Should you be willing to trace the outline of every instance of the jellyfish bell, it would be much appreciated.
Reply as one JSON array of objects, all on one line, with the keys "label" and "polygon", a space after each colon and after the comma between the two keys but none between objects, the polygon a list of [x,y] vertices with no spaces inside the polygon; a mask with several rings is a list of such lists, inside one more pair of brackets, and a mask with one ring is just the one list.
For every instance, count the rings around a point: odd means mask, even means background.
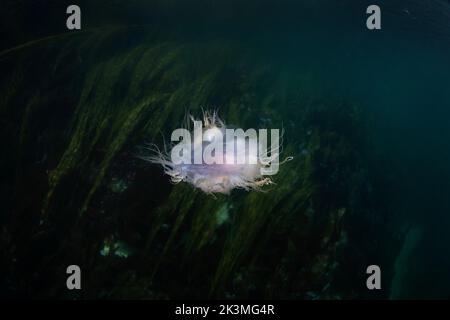
[{"label": "jellyfish bell", "polygon": [[[205,111],[203,115],[203,121],[198,121],[191,117],[194,127],[192,131],[182,127],[173,131],[171,138],[172,142],[178,142],[169,150],[162,151],[155,145],[150,146],[151,155],[142,158],[150,162],[162,165],[166,174],[170,176],[173,183],[186,182],[208,194],[222,193],[229,194],[231,190],[238,188],[249,190],[261,190],[262,186],[273,184],[269,176],[278,173],[280,146],[278,129],[271,129],[271,147],[267,148],[267,129],[259,129],[259,136],[254,128],[245,131],[241,129],[229,129],[216,113]],[[283,162],[291,160],[293,157],[287,157]]]}]

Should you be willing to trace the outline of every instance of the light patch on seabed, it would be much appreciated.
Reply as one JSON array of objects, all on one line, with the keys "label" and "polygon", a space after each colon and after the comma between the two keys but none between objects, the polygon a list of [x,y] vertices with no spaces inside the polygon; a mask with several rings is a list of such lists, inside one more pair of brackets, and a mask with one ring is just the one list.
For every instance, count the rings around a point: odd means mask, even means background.
[{"label": "light patch on seabed", "polygon": [[422,229],[418,227],[414,227],[409,230],[406,236],[401,250],[395,262],[394,269],[394,276],[392,280],[391,288],[390,299],[402,299],[402,284],[404,283],[404,279],[408,270],[408,261],[410,260],[414,250],[422,237]]},{"label": "light patch on seabed", "polygon": [[127,258],[134,253],[135,250],[127,244],[122,241],[115,241],[114,238],[110,238],[112,239],[105,239],[103,245],[103,246],[100,251],[100,255],[104,256],[108,256],[112,254],[120,258]]}]

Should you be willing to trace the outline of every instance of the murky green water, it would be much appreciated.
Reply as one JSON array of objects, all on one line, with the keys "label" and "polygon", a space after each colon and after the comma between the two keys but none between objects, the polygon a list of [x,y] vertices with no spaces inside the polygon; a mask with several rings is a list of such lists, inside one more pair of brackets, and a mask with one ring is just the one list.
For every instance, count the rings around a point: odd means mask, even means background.
[{"label": "murky green water", "polygon": [[[365,26],[366,1],[335,3],[323,0],[270,5],[255,2],[235,3],[203,2],[199,5],[135,1],[98,2],[81,3],[83,30],[65,30],[65,4],[53,1],[32,3],[9,1],[1,13],[2,39],[0,62],[1,165],[1,295],[9,297],[106,298],[249,298],[326,299],[373,298],[449,298],[448,251],[450,151],[449,107],[450,103],[450,5],[445,1],[382,1],[382,30],[368,31]],[[283,165],[266,193],[235,190],[230,195],[208,196],[186,184],[173,185],[160,167],[146,163],[137,157],[146,143],[162,144],[174,129],[181,126],[187,111],[200,116],[202,108],[218,108],[221,117],[232,126],[246,128],[284,128],[284,154],[294,156],[294,160]],[[66,266],[77,263],[83,270],[83,291],[66,291]],[[382,269],[382,291],[369,291],[366,287],[366,268],[373,263]]]}]

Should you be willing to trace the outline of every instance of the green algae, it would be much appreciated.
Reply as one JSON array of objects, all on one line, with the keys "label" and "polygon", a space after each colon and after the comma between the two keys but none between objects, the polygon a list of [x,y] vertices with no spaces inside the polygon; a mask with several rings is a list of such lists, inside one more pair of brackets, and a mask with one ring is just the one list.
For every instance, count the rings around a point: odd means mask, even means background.
[{"label": "green algae", "polygon": [[[71,107],[65,131],[59,141],[60,148],[54,154],[55,164],[49,168],[48,185],[41,206],[41,217],[63,216],[66,209],[71,212],[75,233],[87,232],[84,223],[100,212],[109,212],[100,204],[109,201],[109,180],[125,151],[130,165],[119,165],[126,172],[137,157],[133,150],[147,141],[159,141],[159,134],[165,135],[182,124],[187,110],[198,116],[202,108],[220,107],[220,114],[226,122],[239,127],[256,127],[263,124],[275,127],[285,126],[285,142],[283,156],[294,155],[294,161],[283,164],[274,179],[276,184],[268,187],[262,192],[235,191],[229,196],[210,197],[183,183],[167,188],[167,194],[157,196],[153,203],[142,197],[135,205],[144,207],[142,214],[148,216],[143,234],[136,242],[138,254],[146,266],[130,265],[138,271],[130,271],[110,287],[112,296],[145,296],[148,285],[155,291],[154,296],[178,296],[172,283],[167,290],[159,278],[166,279],[171,273],[184,275],[188,282],[185,294],[193,291],[197,280],[200,287],[199,296],[223,297],[234,289],[232,284],[239,278],[241,285],[249,287],[242,278],[243,273],[257,282],[258,290],[268,296],[289,296],[288,279],[306,278],[295,294],[306,295],[300,291],[310,282],[319,287],[326,284],[336,266],[336,243],[343,245],[344,232],[340,232],[341,218],[338,211],[350,206],[348,198],[351,188],[344,190],[340,199],[330,197],[326,188],[353,170],[358,174],[357,165],[351,161],[360,147],[344,130],[339,131],[330,119],[343,117],[350,129],[359,129],[361,119],[353,115],[358,107],[344,105],[333,99],[318,102],[302,84],[308,83],[309,77],[291,73],[240,50],[239,44],[215,40],[207,42],[171,42],[147,41],[113,53],[107,53],[108,45],[121,31],[109,31],[71,40],[59,50],[51,53],[56,57],[53,70],[65,69],[72,48],[77,48],[84,71],[71,91],[76,102]],[[41,97],[38,91],[29,98],[22,116],[21,141],[31,140],[33,134],[28,120],[50,99]],[[0,110],[5,110],[19,91],[18,87],[25,77],[24,71],[18,67],[3,99]],[[99,250],[91,250],[83,258],[95,273],[115,268],[97,257]],[[83,245],[100,248],[105,238],[101,232],[89,238],[93,243]],[[65,247],[74,242],[81,247],[84,241],[69,239],[60,246]],[[329,120],[329,127],[317,125],[317,118]],[[250,295],[248,289],[230,294],[245,297]],[[133,190],[132,185],[116,196],[125,197]],[[317,249],[315,253],[303,252],[308,244]],[[132,214],[134,204],[127,206],[126,214]],[[325,207],[317,199],[324,199],[329,206]],[[271,253],[278,258],[267,262]],[[68,201],[59,200],[64,192]],[[322,173],[324,164],[330,172]],[[152,176],[154,183],[163,183]],[[280,233],[288,235],[280,240]],[[343,162],[349,166],[341,168]]]}]

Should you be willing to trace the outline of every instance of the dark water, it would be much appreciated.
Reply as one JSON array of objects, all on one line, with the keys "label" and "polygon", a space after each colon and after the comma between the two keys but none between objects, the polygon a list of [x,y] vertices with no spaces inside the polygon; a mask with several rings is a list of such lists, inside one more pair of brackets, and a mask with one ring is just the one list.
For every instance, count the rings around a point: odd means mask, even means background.
[{"label": "dark water", "polygon": [[[78,2],[82,10],[82,31],[65,30],[65,3],[58,1],[7,1],[1,12],[0,94],[1,132],[1,267],[0,290],[2,297],[111,298],[169,298],[192,297],[323,299],[377,298],[389,299],[450,297],[449,253],[450,171],[450,4],[446,1],[378,1],[382,11],[382,30],[370,31],[365,28],[367,1],[318,1],[272,4],[254,1],[238,2],[205,1],[189,5],[177,2],[113,1]],[[230,195],[212,198],[185,184],[171,185],[161,168],[145,163],[136,157],[145,142],[162,143],[161,134],[167,136],[182,123],[186,110],[200,115],[200,108],[218,108],[223,120],[239,127],[279,126],[282,122],[285,132],[285,152],[295,159],[281,167],[275,186],[267,194],[237,190]],[[69,264],[79,264],[83,271],[83,291],[77,292],[65,290],[66,269]],[[382,290],[369,291],[366,287],[366,266],[378,264],[382,271]]]}]

